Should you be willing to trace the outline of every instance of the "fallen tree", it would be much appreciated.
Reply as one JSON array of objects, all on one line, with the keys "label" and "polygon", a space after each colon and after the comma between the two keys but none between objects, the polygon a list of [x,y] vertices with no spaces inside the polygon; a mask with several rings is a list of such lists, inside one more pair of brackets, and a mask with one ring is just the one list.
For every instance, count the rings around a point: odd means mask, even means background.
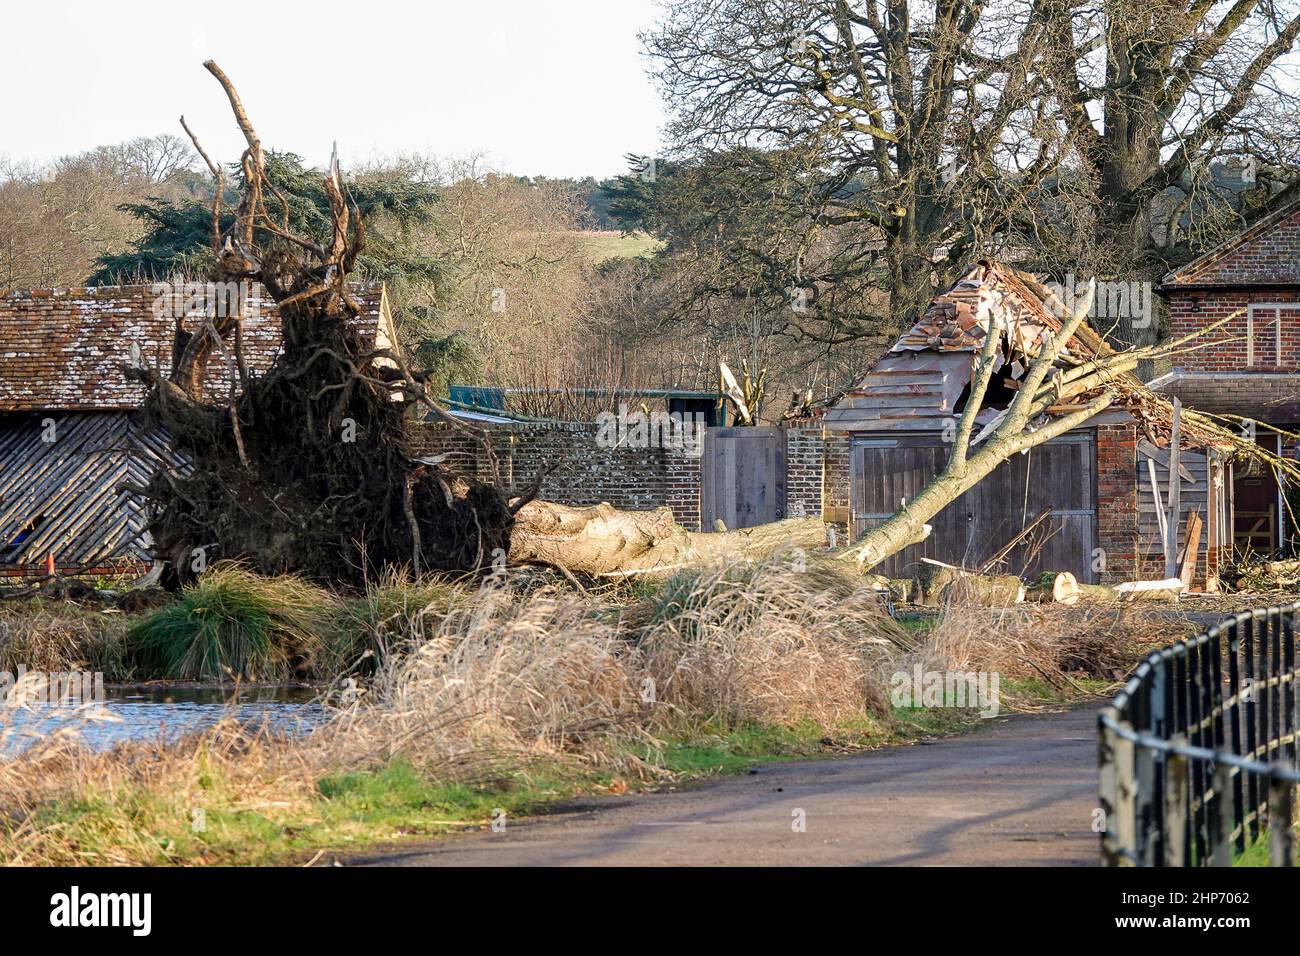
[{"label": "fallen tree", "polygon": [[681,527],[667,507],[649,511],[622,511],[604,503],[589,507],[572,507],[534,500],[518,510],[509,555],[510,562],[549,564],[571,572],[600,577],[630,576],[669,571],[684,567],[727,558],[761,558],[784,548],[811,551],[825,546],[826,529],[820,518],[794,518],[746,529],[707,533],[693,532]]},{"label": "fallen tree", "polygon": [[[412,373],[399,348],[387,348],[360,321],[365,313],[348,281],[367,239],[363,223],[335,157],[323,177],[331,219],[317,235],[299,233],[290,226],[291,201],[268,175],[264,146],[232,83],[213,61],[203,64],[222,86],[246,145],[240,160],[240,202],[232,215],[222,208],[227,185],[223,168],[211,160],[183,118],[181,122],[214,177],[210,241],[213,264],[206,278],[221,286],[259,284],[277,304],[282,346],[266,372],[250,373],[243,340],[244,298],[178,314],[169,371],[132,364],[125,373],[150,387],[144,409],[165,427],[191,467],[159,470],[145,487],[123,486],[149,500],[154,550],[173,584],[201,572],[210,559],[238,557],[262,573],[297,572],[319,580],[357,582],[386,565],[453,571],[484,569],[508,549],[515,516],[536,490],[511,496],[501,481],[487,436],[452,417],[426,396],[423,378]],[[408,443],[408,412],[418,403],[483,443],[491,472],[489,481],[465,480],[445,471],[438,462],[415,458]],[[215,370],[217,387],[206,381]]]}]

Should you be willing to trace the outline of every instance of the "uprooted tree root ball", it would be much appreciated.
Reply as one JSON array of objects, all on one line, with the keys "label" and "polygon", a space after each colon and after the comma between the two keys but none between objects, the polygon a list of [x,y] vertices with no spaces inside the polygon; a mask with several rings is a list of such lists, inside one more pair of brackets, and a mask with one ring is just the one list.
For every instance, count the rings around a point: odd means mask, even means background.
[{"label": "uprooted tree root ball", "polygon": [[[204,65],[223,86],[247,145],[241,159],[241,199],[232,221],[221,213],[226,175],[190,134],[216,181],[211,222],[212,279],[224,288],[258,282],[278,305],[282,345],[270,368],[262,375],[250,375],[243,339],[244,299],[236,296],[233,307],[177,317],[169,374],[137,364],[126,372],[151,388],[145,407],[168,432],[185,463],[158,471],[144,488],[125,485],[150,501],[155,554],[169,565],[171,583],[187,580],[214,558],[241,558],[257,571],[272,574],[294,571],[319,580],[355,582],[382,568],[405,565],[416,570],[479,570],[508,553],[514,514],[533,494],[508,500],[486,435],[455,420],[426,396],[423,378],[411,371],[400,351],[362,333],[356,320],[365,312],[346,281],[365,245],[365,227],[335,159],[323,180],[331,211],[327,237],[300,235],[290,229],[289,200],[268,176],[264,149],[230,79],[210,60]],[[454,478],[436,464],[413,459],[404,427],[412,406],[419,403],[485,444],[492,483]]]},{"label": "uprooted tree root ball", "polygon": [[267,374],[252,380],[234,406],[241,432],[237,438],[228,409],[178,402],[169,390],[157,390],[151,408],[193,466],[186,476],[164,471],[154,476],[145,493],[159,508],[150,527],[158,553],[182,574],[222,557],[240,557],[265,575],[294,571],[319,580],[355,581],[386,566],[401,565],[445,571],[480,569],[508,550],[513,514],[504,495],[493,485],[469,482],[415,461],[406,436],[407,402],[392,400],[396,385],[379,375],[371,353],[347,320],[348,311],[339,300],[335,314],[318,315],[318,307],[286,308],[284,349]]}]

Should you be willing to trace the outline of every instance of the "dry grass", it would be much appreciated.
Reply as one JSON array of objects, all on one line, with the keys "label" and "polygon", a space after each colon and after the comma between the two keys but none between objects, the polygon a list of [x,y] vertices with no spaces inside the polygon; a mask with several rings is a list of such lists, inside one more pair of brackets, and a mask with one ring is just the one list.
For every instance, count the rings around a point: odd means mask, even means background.
[{"label": "dry grass", "polygon": [[429,616],[411,619],[419,633],[410,653],[395,657],[378,674],[369,696],[344,709],[335,725],[335,760],[346,765],[402,759],[449,779],[496,774],[500,766],[538,757],[626,769],[629,744],[653,740],[658,733],[705,727],[730,728],[750,721],[791,727],[809,720],[828,726],[885,714],[888,710],[878,677],[882,660],[908,638],[884,614],[874,594],[824,571],[794,570],[780,557],[753,565],[731,564],[673,577],[655,594],[624,610],[603,607],[568,590],[548,586],[522,594],[503,587],[484,587],[473,601],[454,603],[429,631]]},{"label": "dry grass", "polygon": [[124,636],[130,622],[125,614],[82,607],[68,602],[42,599],[23,603],[0,604],[0,671],[16,673],[20,666],[39,671],[95,670],[117,675],[121,671],[124,651]]},{"label": "dry grass", "polygon": [[732,564],[679,574],[642,608],[632,611],[646,618],[638,637],[646,675],[652,678],[659,703],[677,719],[729,728],[750,721],[788,725],[808,719],[828,727],[860,717],[887,713],[887,704],[878,678],[883,662],[911,641],[883,612],[879,599],[858,580],[829,565],[813,565],[799,571],[779,556],[757,564]]},{"label": "dry grass", "polygon": [[1045,681],[1066,694],[1080,679],[1109,682],[1121,680],[1145,654],[1197,629],[1189,620],[1180,625],[1169,609],[1137,605],[1106,605],[1065,607],[1048,604],[1023,604],[1005,608],[990,608],[956,605],[948,607],[919,655],[926,670],[973,670],[999,673],[1004,680]]},{"label": "dry grass", "polygon": [[[0,766],[0,862],[151,863],[208,859],[219,836],[192,834],[187,824],[194,808],[207,808],[209,823],[253,810],[277,838],[327,814],[323,779],[407,765],[437,786],[476,787],[522,774],[651,775],[663,743],[749,727],[855,727],[887,725],[886,674],[920,661],[929,670],[999,671],[1004,680],[1046,681],[1066,692],[1085,679],[1108,681],[1120,678],[1145,651],[1172,639],[1168,610],[1116,606],[1066,609],[1034,605],[1002,610],[953,606],[920,645],[884,614],[876,596],[835,565],[801,566],[786,554],[755,563],[735,563],[686,572],[637,593],[631,604],[613,605],[565,587],[469,586],[388,578],[351,604],[335,603],[331,628],[351,632],[351,648],[376,648],[377,671],[358,697],[342,684],[331,693],[332,719],[310,736],[288,739],[243,731],[229,723],[166,746],[137,743],[94,754],[68,734],[48,737]],[[237,838],[248,843],[247,819]]]},{"label": "dry grass", "polygon": [[184,824],[195,807],[208,808],[209,822],[247,807],[264,807],[269,824],[312,816],[321,798],[316,788],[325,776],[410,765],[438,785],[476,785],[536,768],[643,776],[656,772],[643,758],[658,752],[662,735],[755,723],[793,727],[813,720],[826,727],[881,718],[888,710],[876,675],[907,637],[883,614],[874,596],[828,571],[792,569],[784,558],[753,565],[731,565],[679,576],[630,608],[610,607],[567,589],[545,587],[524,592],[487,584],[473,595],[436,588],[398,600],[402,582],[392,581],[350,611],[390,648],[364,695],[348,701],[337,688],[330,722],[305,738],[289,739],[244,732],[229,723],[166,746],[136,743],[93,753],[68,734],[49,737],[0,765],[0,861],[53,863],[154,863],[202,858],[210,838],[191,834]]},{"label": "dry grass", "polygon": [[485,779],[501,772],[501,767],[534,759],[572,757],[591,762],[607,761],[624,735],[636,732],[640,710],[631,649],[615,628],[594,613],[591,603],[573,594],[547,588],[522,596],[488,585],[471,602],[453,609],[431,627],[427,618],[410,619],[427,636],[407,654],[393,657],[380,669],[369,695],[340,711],[328,733],[330,762],[346,767],[377,765],[399,758],[448,781]]}]

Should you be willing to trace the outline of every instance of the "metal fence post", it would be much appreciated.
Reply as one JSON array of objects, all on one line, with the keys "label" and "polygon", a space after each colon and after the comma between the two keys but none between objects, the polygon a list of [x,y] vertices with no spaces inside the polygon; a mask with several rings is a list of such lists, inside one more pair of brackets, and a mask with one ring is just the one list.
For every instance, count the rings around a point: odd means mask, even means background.
[{"label": "metal fence post", "polygon": [[1232,842],[1233,816],[1231,809],[1232,769],[1227,763],[1215,762],[1213,774],[1213,799],[1209,804],[1208,824],[1210,847],[1210,865],[1217,867],[1231,867],[1233,849]]},{"label": "metal fence post", "polygon": [[1118,817],[1114,733],[1104,722],[1099,722],[1099,799],[1103,827],[1101,833],[1101,865],[1111,867],[1120,865],[1115,826]]},{"label": "metal fence post", "polygon": [[[1163,806],[1157,785],[1158,763],[1164,758],[1149,747],[1134,747],[1135,827],[1135,849],[1138,854],[1139,866],[1157,866],[1164,853]],[[1160,715],[1164,699],[1165,669],[1163,658],[1152,658],[1148,689],[1136,700],[1132,721],[1140,734],[1163,738],[1165,732]]]},{"label": "metal fence post", "polygon": [[[1170,867],[1187,867],[1189,778],[1188,758],[1182,754],[1172,752],[1166,760],[1164,803],[1165,843],[1163,865]],[[1186,736],[1178,735],[1170,741],[1176,746],[1186,746]]]},{"label": "metal fence post", "polygon": [[[1134,866],[1137,860],[1137,811],[1135,765],[1135,749],[1133,741],[1117,734],[1112,745],[1115,768],[1115,803],[1114,807],[1117,861],[1116,866]],[[1125,722],[1121,722],[1120,727],[1125,730],[1133,729]]]},{"label": "metal fence post", "polygon": [[1268,795],[1270,846],[1270,865],[1276,867],[1294,867],[1294,810],[1296,786],[1294,781],[1288,780],[1279,775],[1274,775],[1270,780]]}]

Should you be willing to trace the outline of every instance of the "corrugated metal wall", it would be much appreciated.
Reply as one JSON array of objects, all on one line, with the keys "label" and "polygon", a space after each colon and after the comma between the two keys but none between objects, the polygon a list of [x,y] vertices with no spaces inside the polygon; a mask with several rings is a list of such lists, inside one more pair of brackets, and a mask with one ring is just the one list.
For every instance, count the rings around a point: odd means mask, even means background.
[{"label": "corrugated metal wall", "polygon": [[171,448],[166,432],[143,424],[137,412],[52,412],[31,414],[0,414],[0,564],[37,564],[53,553],[59,565],[92,566],[116,559],[148,557],[143,500],[117,487],[122,481],[144,486],[161,463],[167,462],[185,472],[187,467]]}]

